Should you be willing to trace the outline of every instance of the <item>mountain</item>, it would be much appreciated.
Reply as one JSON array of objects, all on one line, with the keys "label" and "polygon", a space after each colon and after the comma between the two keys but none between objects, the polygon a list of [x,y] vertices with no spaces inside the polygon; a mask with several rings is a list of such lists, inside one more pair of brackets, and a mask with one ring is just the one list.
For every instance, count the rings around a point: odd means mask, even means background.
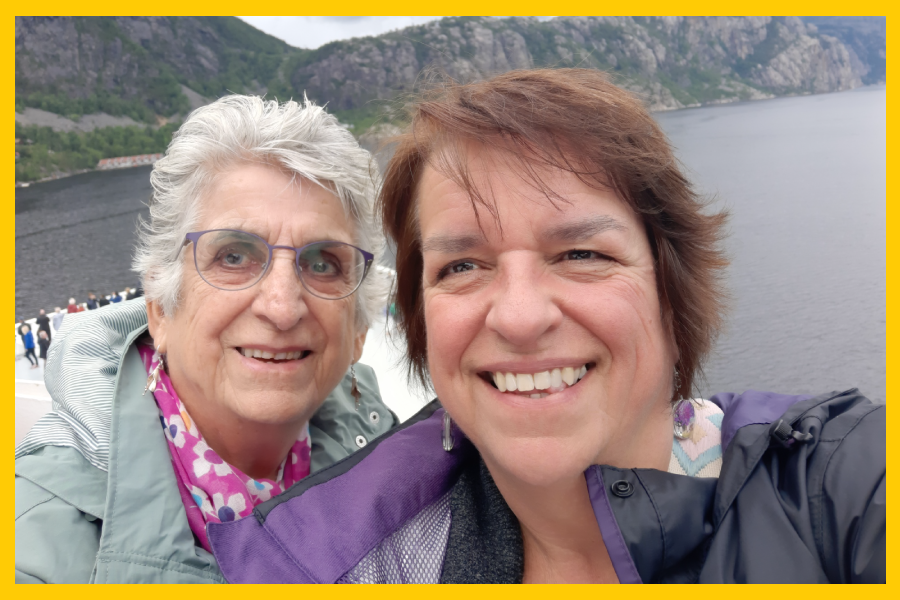
[{"label": "mountain", "polygon": [[157,116],[166,117],[187,112],[192,104],[203,103],[203,96],[213,98],[228,92],[265,93],[271,79],[276,87],[282,79],[276,74],[283,61],[296,51],[285,43],[256,29],[233,17],[15,17],[17,112],[27,106],[65,115],[104,112],[114,115],[124,115],[152,124]]},{"label": "mountain", "polygon": [[423,83],[422,71],[437,69],[465,82],[514,68],[579,66],[609,70],[620,84],[643,95],[653,110],[776,96],[837,91],[884,79],[884,38],[872,24],[793,17],[559,17],[543,22],[531,17],[451,17],[377,36],[334,42],[315,50],[296,49],[232,17],[16,17],[16,111],[32,106],[66,116],[102,112],[152,123],[184,115],[193,107],[227,92],[265,93],[283,99],[306,95],[334,112],[360,135],[378,121],[394,120],[403,98]]},{"label": "mountain", "polygon": [[863,84],[884,83],[886,75],[886,16],[825,16],[823,17],[801,17],[807,25],[814,25],[820,34],[826,34],[840,40],[851,51],[851,60],[858,61],[858,68],[862,75]]},{"label": "mountain", "polygon": [[503,70],[541,66],[582,66],[612,71],[622,85],[644,95],[652,109],[661,110],[700,104],[784,95],[844,90],[862,85],[863,69],[847,47],[836,38],[819,33],[796,17],[779,18],[763,17],[560,17],[544,22],[531,18],[452,17],[375,37],[330,43],[305,57],[292,71],[291,84],[294,89],[305,89],[312,97],[327,99],[334,111],[359,111],[377,99],[388,100],[415,87],[419,75],[426,66],[436,66],[458,80],[470,80]]}]

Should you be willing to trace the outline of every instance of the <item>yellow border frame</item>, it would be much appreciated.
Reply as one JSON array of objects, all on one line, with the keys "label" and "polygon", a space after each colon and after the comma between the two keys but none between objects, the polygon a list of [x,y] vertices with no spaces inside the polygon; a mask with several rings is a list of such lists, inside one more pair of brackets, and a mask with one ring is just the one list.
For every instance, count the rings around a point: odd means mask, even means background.
[{"label": "yellow border frame", "polygon": [[[682,15],[746,14],[761,15],[892,15],[891,5],[886,2],[775,2],[767,1],[732,4],[706,1],[670,2],[647,2],[617,6],[567,1],[563,11],[578,14],[604,12],[608,14],[653,15],[677,14]],[[641,587],[630,590],[627,594],[636,596],[693,594],[713,598],[765,594],[792,596],[798,594],[834,597],[849,595],[887,595],[887,586],[847,589],[830,588],[817,591],[786,589],[761,590],[751,586],[723,590],[705,587],[696,590]],[[897,359],[898,327],[891,317],[896,313],[898,276],[897,258],[900,244],[887,235],[887,365],[887,398],[897,389],[900,366]],[[34,5],[19,4],[13,7],[13,14],[46,15],[117,15],[136,6],[115,2],[84,1],[76,3],[53,1]],[[139,6],[149,13],[160,15],[227,14],[246,14],[262,7],[232,1],[180,2],[163,1]],[[429,5],[431,10],[444,7],[446,12],[464,13],[489,8],[494,15],[532,10],[529,14],[560,13],[564,7],[541,2],[476,2],[467,0]],[[897,128],[892,118],[897,103],[888,95],[886,232],[897,232],[900,224],[890,198],[897,200],[896,185],[892,185],[897,165],[895,149]],[[568,597],[594,598],[599,591],[578,586],[548,590],[538,586],[520,589],[477,586],[467,589],[467,593],[482,597],[507,596],[542,598],[548,593]],[[449,595],[458,592],[447,588],[422,589],[393,587],[364,590],[330,588],[315,591],[330,597],[348,597],[360,594],[388,599]],[[400,15],[421,15],[426,7],[421,3],[392,1],[375,4],[356,0],[342,3],[339,8],[346,14],[358,14],[376,9]],[[20,586],[7,591],[25,597],[49,597],[61,594],[88,597],[123,594],[119,589],[92,590],[71,587],[56,591]],[[1,299],[4,313],[14,314],[15,266],[5,262],[2,268],[4,294]],[[7,353],[8,358],[0,360],[2,377],[14,397],[14,355]],[[2,549],[4,559],[14,563],[14,524],[7,522],[3,539],[9,540]],[[0,506],[8,506],[3,512],[12,511],[14,500],[13,478],[10,473],[8,493]],[[14,215],[6,214],[13,218],[2,222],[2,230],[7,232],[14,251],[15,225]],[[888,463],[891,470],[897,463],[898,445],[888,443]],[[14,64],[3,80],[13,84],[6,92],[6,102],[14,98]],[[161,593],[155,589],[133,588],[124,593],[149,597]],[[888,537],[889,574],[897,556],[893,538]],[[279,9],[315,9],[323,7],[292,3],[288,5],[265,7]],[[213,593],[235,597],[247,591],[218,587]],[[3,204],[14,211],[15,201],[14,190],[7,190]],[[14,164],[7,163],[2,172],[14,180]],[[895,29],[888,27],[888,46],[897,37]],[[13,585],[13,574],[9,573],[8,585]],[[298,593],[278,589],[276,593]],[[898,429],[890,420],[889,429]],[[14,35],[11,41],[15,53]],[[11,421],[8,431],[15,427]]]}]

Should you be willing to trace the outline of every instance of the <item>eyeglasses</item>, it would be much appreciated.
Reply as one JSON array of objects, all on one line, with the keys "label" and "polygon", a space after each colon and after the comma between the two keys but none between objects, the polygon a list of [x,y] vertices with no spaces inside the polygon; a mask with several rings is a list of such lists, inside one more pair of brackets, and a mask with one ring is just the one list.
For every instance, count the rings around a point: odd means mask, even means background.
[{"label": "eyeglasses", "polygon": [[305,289],[319,298],[337,300],[353,294],[365,279],[374,259],[374,255],[352,245],[336,241],[323,241],[311,243],[299,248],[288,246],[273,246],[257,235],[239,230],[217,229],[190,233],[186,234],[184,244],[193,243],[194,261],[198,273],[205,282],[218,289],[236,291],[251,287],[264,278],[272,262],[273,250],[280,249],[295,251],[295,270]]}]

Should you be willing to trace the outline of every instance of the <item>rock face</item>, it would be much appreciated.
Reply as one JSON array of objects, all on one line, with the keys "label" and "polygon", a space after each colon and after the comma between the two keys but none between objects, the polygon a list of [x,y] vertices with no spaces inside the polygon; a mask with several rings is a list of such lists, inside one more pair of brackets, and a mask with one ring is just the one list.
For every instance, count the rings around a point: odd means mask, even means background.
[{"label": "rock face", "polygon": [[311,54],[291,75],[291,84],[338,110],[360,109],[374,99],[389,100],[416,87],[424,68],[435,67],[457,80],[470,81],[511,69],[538,66],[580,66],[604,69],[615,73],[622,85],[644,95],[651,109],[662,110],[696,104],[768,97],[774,95],[838,91],[861,85],[861,69],[845,46],[833,37],[822,35],[796,17],[559,17],[543,23],[533,18],[453,17],[375,37],[332,43]]},{"label": "rock face", "polygon": [[620,84],[642,95],[652,110],[784,95],[836,91],[859,86],[872,70],[869,59],[884,61],[884,50],[860,46],[857,50],[795,17],[559,17],[544,22],[532,17],[451,17],[378,36],[335,42],[313,51],[293,48],[233,18],[195,17],[16,17],[16,69],[17,103],[63,112],[33,101],[34,93],[75,100],[104,94],[143,106],[164,117],[193,107],[227,92],[269,93],[280,98],[305,94],[359,126],[358,135],[370,126],[374,114],[428,82],[431,72],[440,71],[459,81],[470,81],[517,68],[577,66],[609,70]]},{"label": "rock face", "polygon": [[846,46],[856,69],[863,73],[862,80],[864,84],[884,83],[886,79],[886,16],[821,16],[819,17],[801,17],[808,27],[813,25],[820,35],[827,35],[838,39]]},{"label": "rock face", "polygon": [[21,113],[16,113],[15,118],[16,122],[26,126],[33,125],[52,128],[54,131],[65,132],[73,131],[88,132],[98,128],[118,126],[122,127],[133,126],[140,126],[141,124],[128,117],[116,117],[101,113],[90,115],[86,115],[77,122],[53,113],[29,107]]},{"label": "rock face", "polygon": [[179,84],[186,84],[196,92],[208,93],[207,85],[213,83],[214,96],[231,85],[239,91],[252,87],[251,81],[275,71],[291,48],[283,42],[265,34],[234,18],[154,17],[16,17],[15,26],[17,98],[37,93],[67,98],[76,101],[105,94],[125,102],[136,101],[152,109],[156,114],[166,116],[177,110],[186,111],[194,102],[184,94]]}]

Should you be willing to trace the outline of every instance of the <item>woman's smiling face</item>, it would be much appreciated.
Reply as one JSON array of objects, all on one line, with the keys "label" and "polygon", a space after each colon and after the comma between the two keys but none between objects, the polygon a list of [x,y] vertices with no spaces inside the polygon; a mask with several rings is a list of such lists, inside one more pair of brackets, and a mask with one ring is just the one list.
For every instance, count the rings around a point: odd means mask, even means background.
[{"label": "woman's smiling face", "polygon": [[478,448],[495,477],[504,475],[531,485],[547,485],[582,473],[589,465],[599,463],[627,467],[666,468],[671,450],[672,421],[669,410],[676,350],[661,316],[652,253],[642,222],[613,191],[594,189],[562,170],[538,170],[541,180],[565,201],[552,202],[516,173],[474,150],[469,152],[469,176],[496,209],[496,219],[480,205],[477,214],[466,192],[437,170],[427,166],[418,186],[417,206],[423,256],[423,291],[429,371],[438,397],[456,422]]},{"label": "woman's smiling face", "polygon": [[[180,397],[195,420],[209,428],[244,424],[299,425],[308,420],[342,378],[350,364],[360,357],[367,330],[359,328],[356,316],[356,294],[336,301],[313,296],[302,285],[294,266],[295,254],[289,250],[275,250],[266,276],[253,286],[235,291],[218,290],[202,279],[195,268],[192,246],[186,246],[181,256],[184,266],[180,304],[173,315],[163,315],[157,304],[151,303],[150,330],[160,351],[167,353],[168,371]],[[244,164],[223,173],[201,201],[201,218],[196,230],[235,229],[254,233],[274,245],[300,247],[312,242],[326,240],[354,243],[354,229],[336,196],[318,185],[266,165]]]}]

